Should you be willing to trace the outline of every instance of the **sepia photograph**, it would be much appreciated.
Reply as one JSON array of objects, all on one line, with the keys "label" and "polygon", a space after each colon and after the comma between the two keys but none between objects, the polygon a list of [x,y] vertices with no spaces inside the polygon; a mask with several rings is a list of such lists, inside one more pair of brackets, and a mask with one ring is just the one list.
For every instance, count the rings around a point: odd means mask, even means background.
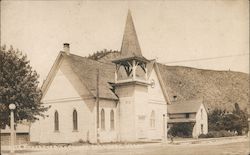
[{"label": "sepia photograph", "polygon": [[50,0],[0,0],[0,155],[250,155],[250,143],[249,40],[249,0],[134,0]]}]

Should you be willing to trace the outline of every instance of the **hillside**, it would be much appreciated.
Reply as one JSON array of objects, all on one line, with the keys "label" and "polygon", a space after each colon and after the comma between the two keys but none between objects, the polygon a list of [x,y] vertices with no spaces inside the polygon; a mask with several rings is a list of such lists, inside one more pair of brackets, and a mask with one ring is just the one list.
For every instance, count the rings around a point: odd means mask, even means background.
[{"label": "hillside", "polygon": [[168,66],[159,64],[159,68],[168,91],[170,97],[177,96],[177,100],[188,100],[200,98],[203,98],[205,103],[209,109],[219,108],[224,109],[230,110],[230,111],[234,108],[234,104],[238,103],[241,109],[245,109],[249,101],[249,75],[245,73],[236,72],[230,71],[222,71],[206,70],[187,67],[177,66]]},{"label": "hillside", "polygon": [[[184,100],[203,99],[205,103],[210,110],[215,108],[226,109],[230,111],[234,108],[234,104],[238,103],[241,109],[245,109],[249,101],[249,74],[239,72],[229,71],[222,71],[210,70],[198,69],[189,67],[177,66],[168,66],[158,63],[161,74],[169,95],[171,99],[175,96],[177,96],[177,100]],[[119,52],[111,52],[106,55],[98,60],[104,62],[109,62],[119,56]]]}]

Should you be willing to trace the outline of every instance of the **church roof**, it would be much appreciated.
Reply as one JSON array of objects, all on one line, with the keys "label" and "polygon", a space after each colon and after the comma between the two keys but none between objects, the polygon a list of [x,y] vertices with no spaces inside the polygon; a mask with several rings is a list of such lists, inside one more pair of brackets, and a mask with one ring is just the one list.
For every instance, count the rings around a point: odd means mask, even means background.
[{"label": "church roof", "polygon": [[70,65],[72,69],[82,82],[84,84],[94,97],[96,97],[97,91],[96,86],[97,88],[97,71],[99,68],[99,97],[108,99],[117,100],[118,98],[112,90],[112,86],[108,83],[112,83],[114,82],[115,66],[111,63],[103,63],[96,61],[83,57],[72,54],[67,55],[63,53],[63,55],[70,64]]},{"label": "church roof", "polygon": [[168,105],[168,113],[172,114],[185,113],[194,113],[198,112],[198,111],[200,107],[203,103],[202,100],[191,100],[187,101],[177,101],[173,102],[173,100],[171,105]]}]

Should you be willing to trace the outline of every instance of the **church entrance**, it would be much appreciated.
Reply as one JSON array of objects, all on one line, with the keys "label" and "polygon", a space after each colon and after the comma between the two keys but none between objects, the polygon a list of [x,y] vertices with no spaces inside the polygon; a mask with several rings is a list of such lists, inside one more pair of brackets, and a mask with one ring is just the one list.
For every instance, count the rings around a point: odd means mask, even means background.
[{"label": "church entrance", "polygon": [[146,139],[146,132],[145,119],[145,115],[140,115],[142,116],[138,116],[137,132],[137,138],[140,139]]}]

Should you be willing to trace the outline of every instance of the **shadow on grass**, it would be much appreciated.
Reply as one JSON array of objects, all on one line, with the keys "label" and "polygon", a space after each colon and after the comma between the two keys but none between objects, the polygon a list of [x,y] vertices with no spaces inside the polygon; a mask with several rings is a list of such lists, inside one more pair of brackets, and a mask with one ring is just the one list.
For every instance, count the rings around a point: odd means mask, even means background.
[{"label": "shadow on grass", "polygon": [[[31,150],[16,150],[15,153],[19,153],[21,154],[24,153],[22,154],[34,152],[38,152],[39,151]],[[10,153],[10,151],[8,150],[4,150],[0,153]]]}]

